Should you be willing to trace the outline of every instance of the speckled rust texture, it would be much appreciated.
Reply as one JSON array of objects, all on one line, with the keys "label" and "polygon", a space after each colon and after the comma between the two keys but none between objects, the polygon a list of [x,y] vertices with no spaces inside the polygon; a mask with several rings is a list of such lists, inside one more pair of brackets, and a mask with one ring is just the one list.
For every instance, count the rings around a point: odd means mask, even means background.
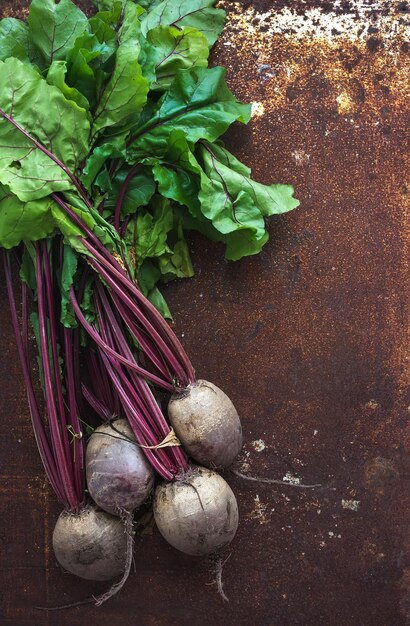
[{"label": "speckled rust texture", "polygon": [[[298,477],[302,483],[323,485],[313,490],[248,482],[230,474],[226,476],[238,497],[242,524],[222,573],[229,604],[223,603],[216,593],[211,564],[183,556],[164,544],[157,532],[137,539],[135,570],[121,595],[102,608],[85,607],[50,615],[33,611],[33,605],[74,601],[102,591],[101,586],[80,582],[59,569],[50,549],[50,534],[59,510],[47,489],[30,432],[27,408],[2,287],[0,317],[2,332],[0,410],[5,428],[1,442],[0,559],[3,626],[40,626],[98,624],[156,626],[297,626],[404,626],[410,624],[409,353],[408,182],[409,161],[408,46],[399,35],[388,41],[376,30],[360,41],[336,33],[334,39],[272,35],[267,27],[246,31],[240,17],[250,8],[261,13],[289,6],[301,14],[307,6],[330,12],[333,2],[260,1],[225,4],[230,14],[226,31],[212,59],[228,67],[228,81],[238,97],[259,102],[249,127],[234,127],[226,141],[263,182],[280,181],[294,184],[302,204],[296,212],[270,221],[271,240],[261,255],[232,265],[224,262],[222,249],[196,236],[191,242],[197,278],[170,286],[167,293],[176,321],[176,327],[192,357],[199,376],[214,381],[232,397],[243,419],[245,447],[237,468],[243,474],[275,478]],[[1,2],[2,14],[18,13],[27,2]],[[408,3],[394,3],[398,18],[408,18]],[[340,2],[338,12],[352,11],[357,2]]]}]

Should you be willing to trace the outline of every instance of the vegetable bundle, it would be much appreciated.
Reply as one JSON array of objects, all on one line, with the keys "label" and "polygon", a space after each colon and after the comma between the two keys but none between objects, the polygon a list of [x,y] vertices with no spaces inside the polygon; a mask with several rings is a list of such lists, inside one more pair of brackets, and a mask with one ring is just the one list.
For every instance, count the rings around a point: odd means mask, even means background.
[{"label": "vegetable bundle", "polygon": [[[224,27],[224,12],[213,7],[213,0],[122,0],[97,0],[97,13],[89,19],[69,0],[32,0],[27,23],[10,18],[0,20],[0,246],[13,252],[5,252],[6,278],[17,345],[27,387],[34,432],[47,475],[66,512],[57,521],[53,542],[58,561],[68,570],[82,577],[103,580],[125,573],[113,591],[119,590],[131,566],[132,514],[148,497],[154,484],[154,471],[166,481],[155,489],[154,513],[159,530],[172,545],[193,556],[218,551],[234,537],[238,522],[237,502],[228,485],[213,469],[230,466],[241,449],[242,437],[239,417],[230,399],[214,384],[197,379],[190,360],[165,319],[171,316],[159,285],[194,274],[185,235],[192,229],[225,244],[228,261],[258,253],[268,240],[264,218],[297,207],[291,186],[278,184],[266,186],[252,180],[250,171],[225,148],[220,138],[233,122],[248,123],[252,107],[238,102],[226,84],[224,67],[207,68],[209,51]],[[38,346],[39,373],[47,413],[43,420],[36,396],[29,356],[29,311]],[[17,259],[22,286],[22,324],[20,328],[12,281],[11,254]],[[104,423],[95,429],[84,452],[84,425],[91,415]],[[154,394],[172,394],[166,419]]]}]

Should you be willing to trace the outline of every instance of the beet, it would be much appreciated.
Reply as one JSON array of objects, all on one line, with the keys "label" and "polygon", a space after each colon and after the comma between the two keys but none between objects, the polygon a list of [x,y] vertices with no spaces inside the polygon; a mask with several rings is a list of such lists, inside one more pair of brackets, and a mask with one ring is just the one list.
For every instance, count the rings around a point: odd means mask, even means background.
[{"label": "beet", "polygon": [[156,488],[153,507],[154,515],[157,526],[162,535],[172,546],[189,555],[198,556],[217,552],[232,541],[236,533],[239,517],[236,499],[230,487],[222,477],[215,472],[203,467],[195,467],[175,481],[162,483]]},{"label": "beet", "polygon": [[140,507],[150,494],[154,483],[154,472],[147,460],[142,450],[137,444],[131,428],[125,419],[120,419],[112,423],[103,424],[94,431],[89,440],[86,452],[86,470],[88,489],[91,496],[98,506],[105,511],[117,516],[123,510],[131,512]]},{"label": "beet", "polygon": [[108,514],[94,506],[88,505],[78,513],[65,511],[61,513],[56,523],[53,534],[53,547],[57,560],[64,569],[75,575],[85,579],[100,581],[109,580],[123,573],[126,565],[127,551],[127,534],[124,529],[124,524],[119,518]]},{"label": "beet", "polygon": [[184,448],[195,461],[207,467],[214,468],[223,468],[231,465],[241,450],[242,444],[242,429],[238,414],[233,404],[227,395],[215,385],[205,380],[199,380],[180,392],[174,393],[168,405],[168,413],[170,422]]}]

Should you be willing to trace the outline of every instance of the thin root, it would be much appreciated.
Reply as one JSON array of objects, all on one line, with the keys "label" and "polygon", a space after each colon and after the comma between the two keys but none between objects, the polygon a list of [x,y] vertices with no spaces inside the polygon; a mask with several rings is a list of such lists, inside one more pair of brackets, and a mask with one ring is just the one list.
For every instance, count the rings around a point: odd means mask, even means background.
[{"label": "thin root", "polygon": [[46,611],[57,611],[66,609],[73,608],[84,605],[93,603],[96,599],[93,597],[80,601],[64,605],[55,606],[53,607],[49,607],[35,606],[34,608],[35,610]]},{"label": "thin root", "polygon": [[222,578],[223,568],[228,559],[230,558],[231,554],[230,553],[224,561],[220,555],[215,555],[213,558],[215,565],[215,580],[217,587],[218,592],[221,597],[225,602],[229,602],[229,599],[224,592]]},{"label": "thin root", "polygon": [[125,569],[122,578],[116,583],[106,592],[98,597],[94,598],[96,606],[100,606],[120,591],[128,579],[132,567],[133,559],[134,537],[135,534],[133,524],[133,518],[131,513],[122,509],[121,512],[121,519],[123,522],[125,531],[127,535],[127,547]]},{"label": "thin root", "polygon": [[275,479],[271,479],[260,477],[255,477],[246,475],[234,469],[231,469],[231,472],[235,475],[243,479],[255,482],[259,482],[269,484],[275,484],[290,487],[306,489],[313,489],[323,487],[323,484],[310,484],[292,483],[287,481]]}]

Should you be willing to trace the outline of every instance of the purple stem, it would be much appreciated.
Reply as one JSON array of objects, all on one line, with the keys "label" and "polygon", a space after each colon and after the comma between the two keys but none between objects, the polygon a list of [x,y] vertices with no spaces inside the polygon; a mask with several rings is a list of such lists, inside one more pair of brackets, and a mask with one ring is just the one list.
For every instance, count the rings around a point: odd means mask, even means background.
[{"label": "purple stem", "polygon": [[[103,265],[112,270],[102,257],[97,252],[98,261],[90,260],[89,262],[104,279],[111,288],[121,299],[124,305],[128,306],[131,312],[143,325],[167,361],[170,368],[177,376],[181,382],[187,386],[191,380],[190,375],[186,373],[163,338],[159,333],[158,328],[161,330],[167,329],[163,335],[172,340],[168,343],[176,344],[179,349],[177,353],[186,369],[193,369],[189,360],[175,336],[165,321],[151,304],[133,284],[126,276],[113,270],[112,272],[117,279],[135,295],[138,294],[138,298],[148,309],[151,314],[151,307],[155,310],[156,314],[151,316],[151,321],[118,283],[112,278],[107,270],[104,270]],[[161,320],[161,325],[157,324],[157,330],[152,324],[152,319],[158,322],[158,316]]]},{"label": "purple stem", "polygon": [[[99,298],[99,294],[95,294],[96,306],[99,313],[99,323],[102,337],[104,341],[114,349],[132,362],[136,362],[133,354],[128,346],[127,341],[124,337],[122,332],[113,316],[112,311],[108,311],[109,305]],[[150,414],[146,409],[139,394],[134,394],[134,389],[139,390],[140,380],[144,380],[133,371],[129,371],[128,376],[130,380],[135,386],[132,390],[132,394],[137,404],[139,409],[150,423],[150,425],[156,432],[156,436],[161,437],[161,431],[157,424],[152,422]],[[114,367],[120,372],[123,373],[118,361],[112,359]],[[107,319],[104,318],[107,314]]]},{"label": "purple stem", "polygon": [[93,242],[93,244],[105,254],[113,264],[121,268],[121,266],[117,263],[112,255],[108,251],[98,238],[79,216],[77,214],[74,210],[70,208],[68,204],[61,199],[58,194],[54,193],[50,195],[54,200],[69,216],[74,223],[85,233],[89,240]]},{"label": "purple stem", "polygon": [[120,237],[123,238],[124,238],[128,226],[129,220],[129,216],[127,216],[123,221],[120,231]]},{"label": "purple stem", "polygon": [[[83,238],[81,240],[84,245],[93,255],[97,259],[110,270],[112,274],[124,284],[138,300],[141,305],[143,305],[152,321],[156,324],[157,328],[170,343],[183,364],[186,371],[187,381],[184,376],[180,378],[185,385],[195,382],[195,373],[190,361],[178,339],[160,314],[127,276],[121,266],[109,252],[94,234],[83,222],[75,212],[56,194],[52,194],[53,199],[64,209],[71,218],[85,233],[90,241]],[[93,248],[90,242],[91,240],[102,252],[102,254]]]},{"label": "purple stem", "polygon": [[114,408],[114,403],[112,389],[110,381],[104,369],[100,366],[100,362],[96,354],[92,349],[87,351],[88,370],[91,375],[91,381],[93,390],[106,406],[112,417],[115,413]]},{"label": "purple stem", "polygon": [[109,273],[96,261],[90,259],[90,263],[111,289],[111,290],[119,296],[124,306],[128,306],[139,322],[143,324],[149,334],[157,345],[157,349],[161,351],[164,357],[168,362],[170,368],[175,372],[179,379],[184,380],[185,376],[184,370],[178,362],[170,349],[155,329],[143,314],[141,310],[125,291],[116,281],[112,279]]},{"label": "purple stem", "polygon": [[166,380],[172,380],[172,376],[165,362],[161,351],[157,355],[155,351],[156,347],[146,336],[146,332],[142,329],[140,330],[131,318],[121,300],[116,293],[112,293],[111,298],[113,302],[130,332],[141,346],[149,359],[152,363]]},{"label": "purple stem", "polygon": [[112,413],[92,392],[83,382],[82,385],[82,390],[84,397],[88,403],[98,416],[105,421],[110,421],[114,417]]},{"label": "purple stem", "polygon": [[[114,340],[116,349],[120,351],[123,355],[131,360],[135,360],[125,338],[119,323],[110,307],[108,300],[102,285],[98,285],[96,293],[96,306],[103,336],[106,342],[112,345]],[[170,428],[163,415],[146,381],[133,373],[132,378],[135,388],[138,394],[137,396],[133,393],[133,389],[128,380],[126,380],[126,385],[131,393],[136,397],[138,401],[143,400],[145,407],[144,412],[150,423],[151,428],[155,429],[159,440],[155,443],[159,443],[170,433]],[[188,465],[187,458],[179,447],[169,447],[169,455],[174,458],[173,468],[186,469]],[[107,314],[107,321],[106,325],[104,318]],[[118,366],[118,371],[120,374],[120,369]]]},{"label": "purple stem", "polygon": [[[61,383],[59,363],[57,332],[57,321],[54,303],[54,297],[50,263],[47,247],[47,241],[43,240],[39,245],[42,249],[43,262],[45,286],[46,300],[48,311],[48,325],[50,337],[50,343],[55,385],[55,393],[57,401],[57,409],[61,419],[64,423],[66,420],[65,408]],[[62,435],[63,444],[67,463],[70,458],[70,444],[67,430],[63,428]],[[39,256],[37,256],[37,263],[41,263]]]},{"label": "purple stem", "polygon": [[73,333],[72,329],[64,328],[64,351],[65,373],[67,383],[68,409],[69,422],[76,436],[73,435],[73,444],[74,477],[76,490],[78,499],[81,501],[85,489],[84,470],[84,446],[82,436],[82,431],[78,416],[77,395],[76,390],[79,378],[75,379],[73,341]]},{"label": "purple stem", "polygon": [[[46,302],[45,303],[42,270],[42,262],[40,246],[38,243],[36,249],[37,253],[36,272],[38,304],[39,331],[40,339],[40,353],[43,372],[45,396],[51,437],[58,470],[68,504],[70,509],[74,509],[78,507],[79,503],[75,493],[72,477],[65,454],[64,444],[61,438],[60,424],[55,403],[50,363],[49,358],[49,345],[50,339],[47,329]],[[64,431],[65,425],[63,421],[62,426]],[[55,384],[58,385],[57,379]]]},{"label": "purple stem", "polygon": [[86,320],[76,299],[73,288],[71,288],[70,293],[71,302],[78,318],[81,324],[93,340],[105,352],[116,359],[130,369],[135,371],[144,377],[150,380],[158,386],[168,391],[173,392],[174,389],[172,385],[164,381],[148,371],[131,362],[120,355],[104,342],[98,333]]},{"label": "purple stem", "polygon": [[132,179],[133,179],[137,171],[140,166],[137,162],[130,170],[120,190],[115,209],[114,218],[114,227],[118,233],[120,229],[120,220],[121,210],[126,192]]},{"label": "purple stem", "polygon": [[34,435],[44,469],[51,485],[59,501],[65,505],[67,504],[65,495],[61,488],[58,471],[56,465],[39,411],[33,385],[29,363],[28,352],[28,342],[27,329],[28,325],[27,298],[27,287],[23,284],[22,290],[23,312],[23,335],[20,334],[16,304],[13,290],[11,270],[9,253],[4,250],[3,253],[7,290],[14,333],[21,366],[25,383]]},{"label": "purple stem", "polygon": [[[110,362],[109,356],[101,352],[101,357],[105,363],[107,370],[121,400],[123,407],[137,440],[140,445],[155,445],[148,430],[147,432],[144,421],[131,401],[129,393],[124,390],[121,384],[119,377],[115,372]],[[172,480],[173,474],[166,469],[152,451],[143,447],[143,450],[150,462],[152,466],[161,476],[167,480]]]},{"label": "purple stem", "polygon": [[[72,357],[74,381],[81,381],[80,363],[80,352],[81,330],[81,326],[77,325],[72,331],[73,335],[72,344]],[[85,407],[84,400],[80,385],[76,384],[75,387],[77,409],[79,415],[85,414]],[[79,279],[78,293],[80,301],[82,301],[87,280],[89,275],[89,271],[86,265],[81,274],[80,281]],[[61,247],[61,257],[60,264],[63,265],[63,241]]]}]

